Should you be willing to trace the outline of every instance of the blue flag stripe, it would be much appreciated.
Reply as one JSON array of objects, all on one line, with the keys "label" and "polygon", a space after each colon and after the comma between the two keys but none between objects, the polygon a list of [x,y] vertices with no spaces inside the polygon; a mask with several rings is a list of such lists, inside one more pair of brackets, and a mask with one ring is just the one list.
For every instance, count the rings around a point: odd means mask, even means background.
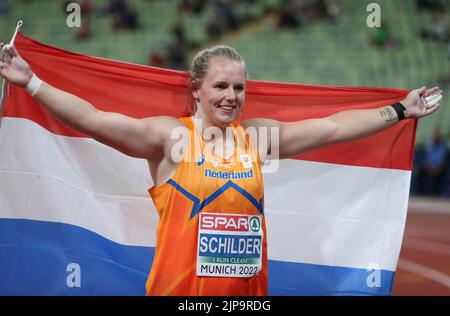
[{"label": "blue flag stripe", "polygon": [[[154,251],[154,247],[125,246],[111,241],[89,230],[73,225],[60,223],[18,219],[0,219],[0,260],[2,268],[0,272],[0,295],[145,295],[145,283],[150,269]],[[378,280],[370,288],[367,284],[367,280],[375,272],[359,269],[287,262],[269,260],[269,295],[390,295],[394,275],[392,271],[380,270]],[[73,270],[73,264],[79,265],[79,271]],[[77,276],[80,287],[77,287]]]}]

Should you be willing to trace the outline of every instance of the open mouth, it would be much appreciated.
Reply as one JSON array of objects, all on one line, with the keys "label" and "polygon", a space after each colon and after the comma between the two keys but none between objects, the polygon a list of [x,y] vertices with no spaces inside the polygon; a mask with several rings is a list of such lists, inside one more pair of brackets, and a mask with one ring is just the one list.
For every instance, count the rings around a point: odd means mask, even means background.
[{"label": "open mouth", "polygon": [[238,106],[234,105],[220,105],[217,107],[226,112],[231,112]]}]

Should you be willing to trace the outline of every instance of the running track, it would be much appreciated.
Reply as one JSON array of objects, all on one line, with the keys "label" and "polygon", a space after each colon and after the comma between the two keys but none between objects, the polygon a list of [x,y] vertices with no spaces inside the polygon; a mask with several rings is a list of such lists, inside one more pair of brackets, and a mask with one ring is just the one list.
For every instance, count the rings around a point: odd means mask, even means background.
[{"label": "running track", "polygon": [[436,200],[420,198],[412,198],[410,201],[403,242],[392,292],[393,295],[425,295],[450,296],[450,200]]}]

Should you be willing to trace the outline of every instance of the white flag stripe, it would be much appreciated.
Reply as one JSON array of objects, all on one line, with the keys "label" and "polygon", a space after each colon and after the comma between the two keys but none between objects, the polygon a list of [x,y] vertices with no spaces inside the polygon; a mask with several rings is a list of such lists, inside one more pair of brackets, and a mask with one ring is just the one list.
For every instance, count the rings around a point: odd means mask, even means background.
[{"label": "white flag stripe", "polygon": [[152,184],[148,167],[145,160],[132,158],[121,153],[92,139],[55,135],[34,122],[26,119],[3,117],[0,132],[0,141],[2,152],[0,158],[1,170],[15,170],[35,172],[56,176],[78,188],[92,192],[142,197],[148,197],[147,190]]},{"label": "white flag stripe", "polygon": [[29,120],[6,117],[2,119],[2,126],[0,130],[0,147],[2,151],[0,159],[0,218],[20,218],[73,224],[93,231],[115,242],[127,245],[146,246],[155,246],[155,233],[158,216],[146,189],[152,185],[147,165],[144,160],[131,158],[113,149],[91,139],[61,136],[51,133],[39,125]]},{"label": "white flag stripe", "polygon": [[[383,269],[394,271],[400,250],[406,216],[410,177],[411,173],[407,171],[376,168],[357,167],[293,160],[284,160],[276,176],[272,174],[265,177],[266,198],[266,213],[268,225],[268,250],[269,258],[284,261],[341,266],[348,266],[365,269],[371,264],[376,263]],[[309,199],[317,196],[317,192],[322,192],[322,199]]]},{"label": "white flag stripe", "polygon": [[[55,135],[29,120],[3,117],[0,132],[0,147],[3,153],[0,157],[0,218],[19,218],[68,223],[88,229],[118,243],[129,245],[155,246],[157,214],[145,189],[152,185],[145,161],[128,157],[91,139],[69,137]],[[402,238],[409,187],[410,171],[347,166],[292,160],[283,160],[276,175],[265,175],[265,195],[269,245],[269,259],[347,267],[366,268],[375,262],[381,269],[394,270]],[[323,200],[309,199],[322,191]],[[383,257],[384,262],[377,262]]]},{"label": "white flag stripe", "polygon": [[98,195],[91,192],[81,191],[53,177],[43,174],[24,172],[13,172],[0,170],[0,185],[2,189],[0,193],[0,218],[10,218],[36,220],[65,223],[75,225],[97,233],[108,239],[121,244],[139,246],[156,246],[155,238],[156,224],[158,219],[157,214],[150,199],[109,195]]}]

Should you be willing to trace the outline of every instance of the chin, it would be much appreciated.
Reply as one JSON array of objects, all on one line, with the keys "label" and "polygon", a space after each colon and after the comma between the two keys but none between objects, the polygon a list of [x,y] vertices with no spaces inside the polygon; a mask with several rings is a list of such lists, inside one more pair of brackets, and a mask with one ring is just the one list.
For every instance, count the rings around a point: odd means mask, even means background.
[{"label": "chin", "polygon": [[231,125],[232,122],[235,121],[238,115],[238,112],[227,115],[221,114],[216,115],[215,118],[216,124],[220,126],[221,127],[225,127]]}]

